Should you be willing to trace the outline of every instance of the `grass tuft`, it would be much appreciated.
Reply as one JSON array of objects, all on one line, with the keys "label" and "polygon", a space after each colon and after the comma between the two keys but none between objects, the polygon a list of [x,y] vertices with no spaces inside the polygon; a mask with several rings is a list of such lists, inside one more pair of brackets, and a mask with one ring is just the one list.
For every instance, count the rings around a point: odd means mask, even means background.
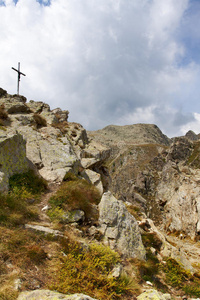
[{"label": "grass tuft", "polygon": [[65,182],[63,182],[56,194],[52,196],[49,202],[52,208],[48,213],[51,218],[55,220],[57,218],[59,221],[59,216],[61,216],[63,212],[75,210],[79,209],[84,211],[86,219],[97,219],[98,216],[96,211],[94,208],[94,204],[98,204],[100,200],[100,194],[96,187],[86,181],[87,180],[77,178],[72,175],[67,175],[69,176],[65,178]]}]

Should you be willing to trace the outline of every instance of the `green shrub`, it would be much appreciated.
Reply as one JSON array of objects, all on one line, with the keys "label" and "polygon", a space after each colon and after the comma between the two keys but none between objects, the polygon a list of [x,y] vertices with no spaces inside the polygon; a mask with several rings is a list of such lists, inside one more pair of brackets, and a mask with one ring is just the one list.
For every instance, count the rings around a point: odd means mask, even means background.
[{"label": "green shrub", "polygon": [[96,211],[94,209],[93,204],[98,204],[100,200],[100,194],[96,187],[89,183],[85,180],[76,178],[76,180],[72,175],[73,180],[65,178],[68,181],[63,182],[59,189],[55,195],[51,197],[49,202],[52,208],[48,213],[50,217],[54,214],[56,207],[65,211],[79,209],[85,212],[86,219],[93,218],[97,218]]},{"label": "green shrub", "polygon": [[61,258],[62,264],[59,264],[57,272],[56,271],[57,276],[55,282],[49,287],[63,293],[84,293],[89,295],[98,299],[119,299],[121,295],[131,293],[137,288],[137,285],[125,274],[118,279],[110,277],[108,275],[116,263],[120,261],[119,255],[108,247],[96,244],[91,244],[88,250],[77,243],[70,243],[65,245],[63,250],[66,256]]}]

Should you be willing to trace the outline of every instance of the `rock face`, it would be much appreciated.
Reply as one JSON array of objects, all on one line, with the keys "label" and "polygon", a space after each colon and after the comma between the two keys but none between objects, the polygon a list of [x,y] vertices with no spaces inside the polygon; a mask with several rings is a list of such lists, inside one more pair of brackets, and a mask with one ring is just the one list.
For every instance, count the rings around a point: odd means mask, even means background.
[{"label": "rock face", "polygon": [[182,233],[194,239],[200,235],[200,191],[199,187],[200,177],[200,143],[197,136],[192,131],[188,132],[185,137],[179,137],[172,140],[166,139],[164,135],[158,130],[156,126],[139,124],[136,126],[109,126],[96,132],[92,132],[88,135],[95,140],[100,140],[107,145],[111,145],[112,150],[111,155],[106,161],[107,166],[112,180],[109,189],[117,199],[121,199],[125,202],[129,202],[144,212],[149,218],[153,219],[156,225],[162,225],[162,228],[168,232],[175,232]]},{"label": "rock face", "polygon": [[165,230],[169,232],[175,232],[175,231],[184,233],[194,239],[196,235],[200,233],[200,188],[199,184],[200,180],[200,170],[192,170],[186,167],[179,168],[175,165],[169,162],[165,167],[162,172],[161,179],[157,188],[157,198],[161,205],[165,206],[164,207]]},{"label": "rock face", "polygon": [[99,223],[101,227],[100,229],[104,237],[105,243],[109,245],[111,248],[116,249],[126,256],[135,258],[136,257],[140,259],[145,259],[145,251],[144,247],[142,243],[140,232],[137,222],[133,216],[128,212],[125,206],[122,201],[118,201],[109,191],[103,194],[101,201],[99,205]]},{"label": "rock face", "polygon": [[17,300],[57,300],[96,300],[96,299],[90,297],[83,294],[66,295],[48,290],[36,290],[28,292],[23,292],[18,296]]},{"label": "rock face", "polygon": [[0,131],[0,175],[1,179],[0,186],[0,191],[4,192],[8,190],[8,183],[9,177],[17,173],[20,173],[27,172],[30,167],[30,164],[26,156],[26,143],[21,134],[7,133],[1,129]]}]

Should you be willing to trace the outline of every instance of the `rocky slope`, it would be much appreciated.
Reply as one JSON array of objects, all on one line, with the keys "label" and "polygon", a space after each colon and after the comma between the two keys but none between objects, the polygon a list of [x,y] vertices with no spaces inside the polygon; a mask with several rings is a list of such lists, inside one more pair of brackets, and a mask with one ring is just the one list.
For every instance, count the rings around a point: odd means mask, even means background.
[{"label": "rocky slope", "polygon": [[[113,154],[106,162],[112,181],[110,189],[116,197],[139,207],[145,213],[164,229],[168,232],[174,232],[181,233],[193,239],[198,238],[200,226],[199,211],[199,170],[200,166],[199,161],[199,145],[198,136],[191,132],[188,132],[185,137],[174,138],[171,141],[164,136],[161,140],[162,133],[157,128],[151,125],[144,125],[139,124],[127,127],[132,129],[129,140],[124,134],[120,134],[127,128],[126,126],[117,130],[118,141],[116,138],[116,129],[112,137],[111,133],[109,136],[109,143],[107,136],[103,142],[103,137],[105,130],[90,133],[89,136],[94,140],[99,140],[101,134],[101,142],[106,145],[110,144]],[[151,143],[144,139],[142,144],[142,140],[136,139],[132,136],[135,126],[140,133],[144,128],[148,129],[151,139]],[[158,140],[162,141],[159,145]]]},{"label": "rocky slope", "polygon": [[[93,299],[134,299],[137,295],[139,299],[162,299],[181,298],[184,294],[200,296],[199,283],[199,263],[200,251],[198,239],[200,231],[200,201],[199,197],[200,165],[200,147],[199,136],[190,131],[183,137],[170,139],[164,135],[156,125],[140,124],[125,126],[117,126],[111,125],[95,132],[87,132],[80,124],[68,122],[68,111],[57,109],[51,110],[49,106],[43,102],[27,101],[24,96],[10,95],[4,90],[0,89],[0,189],[3,193],[0,199],[0,233],[1,237],[0,248],[2,252],[0,256],[0,299],[4,300],[62,299],[86,300]],[[42,180],[46,180],[48,186],[46,192],[39,199],[29,192],[25,185],[20,191],[17,185],[12,190],[13,178],[18,178],[19,174],[27,174],[31,170]],[[11,202],[13,193],[15,201],[25,201],[23,221],[19,215],[19,207]],[[18,234],[19,229],[23,237],[27,237],[27,244]],[[163,294],[155,289],[167,292]],[[34,213],[29,211],[29,205]]]}]

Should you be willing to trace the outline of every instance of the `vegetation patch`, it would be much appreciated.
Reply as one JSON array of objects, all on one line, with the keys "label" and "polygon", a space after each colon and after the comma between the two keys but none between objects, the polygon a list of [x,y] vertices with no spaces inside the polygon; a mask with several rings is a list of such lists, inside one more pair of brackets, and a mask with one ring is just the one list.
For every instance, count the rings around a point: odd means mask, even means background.
[{"label": "vegetation patch", "polygon": [[156,278],[156,276],[159,272],[159,262],[156,256],[152,254],[150,250],[147,249],[146,260],[147,261],[138,261],[136,264],[136,265],[138,268],[139,274],[142,280],[147,281],[154,282]]},{"label": "vegetation patch", "polygon": [[97,219],[98,215],[96,209],[94,209],[94,204],[99,204],[101,196],[99,192],[96,187],[86,181],[87,180],[77,178],[72,175],[65,176],[65,178],[59,189],[55,195],[51,197],[49,202],[52,208],[48,212],[49,216],[54,220],[59,219],[59,215],[60,217],[64,211],[70,211],[79,209],[84,211],[86,219]]},{"label": "vegetation patch", "polygon": [[0,224],[4,225],[5,226],[17,226],[23,224],[28,220],[38,219],[37,218],[38,215],[37,212],[32,206],[27,204],[26,199],[22,197],[23,193],[23,191],[21,195],[19,190],[16,194],[16,192],[11,192],[7,194],[0,194]]},{"label": "vegetation patch", "polygon": [[8,119],[8,114],[5,110],[5,108],[3,104],[1,105],[0,106],[0,118],[1,120],[5,120]]},{"label": "vegetation patch", "polygon": [[200,168],[200,142],[194,142],[193,150],[191,156],[188,158],[187,163],[189,165],[192,167],[196,168]]},{"label": "vegetation patch", "polygon": [[129,213],[134,216],[136,220],[141,220],[142,213],[140,207],[139,207],[135,205],[126,205],[126,207]]},{"label": "vegetation patch", "polygon": [[127,275],[123,275],[118,279],[108,276],[113,268],[120,260],[119,255],[108,247],[96,244],[91,244],[88,249],[84,248],[79,244],[74,242],[66,243],[63,248],[65,255],[61,258],[62,264],[58,265],[56,281],[51,285],[51,289],[55,289],[60,292],[68,294],[79,293],[83,293],[99,299],[118,299],[123,295],[135,292],[138,288],[137,284],[130,279]]},{"label": "vegetation patch", "polygon": [[43,178],[36,175],[33,170],[29,170],[28,172],[19,174],[16,174],[9,178],[9,187],[11,191],[15,191],[17,189],[23,190],[33,195],[33,196],[38,195],[45,191],[47,188],[47,183]]},{"label": "vegetation patch", "polygon": [[21,285],[21,289],[23,290],[31,287],[28,285],[32,284],[33,279],[43,278],[43,286],[48,281],[48,277],[43,273],[46,268],[47,261],[47,255],[44,247],[47,242],[45,241],[43,237],[33,232],[19,228],[7,228],[4,226],[0,226],[0,293],[0,299],[7,300],[13,300],[17,298],[18,291],[14,290],[15,280],[20,278]]},{"label": "vegetation patch", "polygon": [[60,130],[62,134],[64,134],[68,133],[69,129],[69,126],[67,121],[61,121],[63,122],[54,123],[52,126],[59,129]]},{"label": "vegetation patch", "polygon": [[33,220],[38,218],[37,210],[34,206],[28,203],[28,200],[33,199],[38,199],[42,192],[44,192],[47,187],[46,182],[41,178],[35,175],[33,171],[29,171],[29,172],[21,174],[17,174],[10,177],[9,182],[10,189],[8,193],[0,193],[0,224],[7,226],[17,226],[23,224],[28,220]]}]

